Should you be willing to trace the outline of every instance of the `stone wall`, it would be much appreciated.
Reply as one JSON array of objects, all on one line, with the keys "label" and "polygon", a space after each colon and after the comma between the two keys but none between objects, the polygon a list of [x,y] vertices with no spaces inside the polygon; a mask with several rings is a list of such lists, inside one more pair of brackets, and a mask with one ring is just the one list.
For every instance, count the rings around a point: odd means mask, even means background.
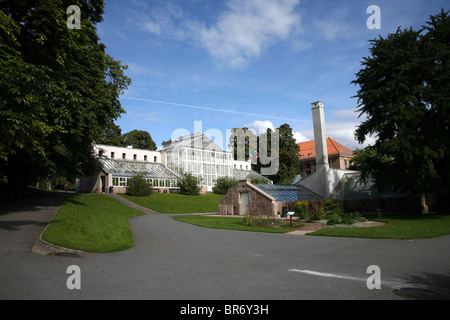
[{"label": "stone wall", "polygon": [[[269,216],[273,216],[277,215],[278,206],[274,198],[267,194],[250,183],[249,179],[241,180],[237,186],[229,191],[219,202],[218,211],[219,215],[245,215],[248,212],[254,212],[261,215]],[[248,193],[248,201],[247,212],[242,205],[243,193]]]}]

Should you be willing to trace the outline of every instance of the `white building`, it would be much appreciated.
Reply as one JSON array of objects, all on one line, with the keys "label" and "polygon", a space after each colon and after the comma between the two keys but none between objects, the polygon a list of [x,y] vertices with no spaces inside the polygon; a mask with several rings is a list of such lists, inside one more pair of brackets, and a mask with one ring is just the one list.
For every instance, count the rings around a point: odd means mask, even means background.
[{"label": "white building", "polygon": [[163,148],[161,151],[162,159],[162,163],[166,165],[169,169],[178,174],[185,172],[191,173],[200,180],[200,184],[203,188],[202,192],[211,192],[217,178],[226,176],[233,177],[233,157],[231,152],[224,151],[203,133],[195,133],[183,136],[163,142]]},{"label": "white building", "polygon": [[100,172],[97,176],[87,177],[77,180],[77,191],[93,193],[110,192],[110,187],[114,187],[112,192],[125,193],[128,179],[137,174],[144,172],[144,176],[153,187],[161,192],[176,192],[180,173],[184,172],[191,173],[200,180],[201,193],[211,192],[219,177],[234,177],[238,180],[243,179],[265,179],[271,184],[270,180],[251,170],[251,161],[233,161],[233,153],[224,151],[203,133],[196,133],[163,142],[163,149],[157,151],[137,149],[130,146],[122,147],[99,144],[94,145],[94,152],[101,162]]},{"label": "white building", "polygon": [[161,153],[158,151],[139,149],[134,148],[131,146],[123,147],[104,145],[100,144],[96,144],[94,147],[94,153],[100,158],[105,158],[119,160],[128,160],[150,162],[161,163]]}]

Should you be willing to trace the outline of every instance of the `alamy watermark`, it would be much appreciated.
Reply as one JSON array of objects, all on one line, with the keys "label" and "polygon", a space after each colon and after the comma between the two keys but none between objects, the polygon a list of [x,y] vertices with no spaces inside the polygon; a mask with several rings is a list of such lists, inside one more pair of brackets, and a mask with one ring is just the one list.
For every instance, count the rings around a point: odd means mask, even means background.
[{"label": "alamy watermark", "polygon": [[367,8],[366,13],[371,15],[367,20],[366,22],[367,28],[371,30],[376,29],[381,29],[381,10],[379,6],[375,5],[372,5]]},{"label": "alamy watermark", "polygon": [[67,8],[66,12],[70,15],[67,20],[66,24],[69,29],[81,29],[81,10],[79,6],[77,5],[71,5]]},{"label": "alamy watermark", "polygon": [[[220,129],[212,128],[203,132],[202,121],[194,121],[194,134],[184,128],[177,129],[172,132],[171,139],[180,142],[181,137],[184,140],[172,149],[167,151],[175,156],[179,149],[188,146],[195,149],[203,149],[210,150],[215,148],[209,144],[214,143],[223,150],[230,152],[236,153],[237,157],[235,160],[240,161],[246,161],[247,157],[251,164],[257,164],[258,158],[261,165],[261,175],[274,175],[278,172],[279,166],[279,134],[278,129],[272,130],[269,137],[266,131],[262,130],[255,131],[242,129],[226,129],[225,135]],[[259,134],[259,147],[258,149],[256,138]],[[204,136],[208,137],[211,141],[204,139]],[[199,138],[198,133],[203,133]],[[229,143],[235,140],[235,144]]]},{"label": "alamy watermark", "polygon": [[69,290],[77,289],[81,289],[81,270],[79,266],[75,265],[69,265],[71,266],[67,267],[66,272],[68,274],[72,274],[67,278],[66,282],[66,285]]}]

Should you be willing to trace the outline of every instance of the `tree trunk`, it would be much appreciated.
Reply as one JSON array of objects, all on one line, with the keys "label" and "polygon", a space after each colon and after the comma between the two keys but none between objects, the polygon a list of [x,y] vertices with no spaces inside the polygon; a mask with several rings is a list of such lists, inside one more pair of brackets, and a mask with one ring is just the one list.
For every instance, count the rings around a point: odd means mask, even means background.
[{"label": "tree trunk", "polygon": [[425,193],[421,193],[421,197],[422,213],[424,214],[429,213],[429,207],[426,202],[426,200]]}]

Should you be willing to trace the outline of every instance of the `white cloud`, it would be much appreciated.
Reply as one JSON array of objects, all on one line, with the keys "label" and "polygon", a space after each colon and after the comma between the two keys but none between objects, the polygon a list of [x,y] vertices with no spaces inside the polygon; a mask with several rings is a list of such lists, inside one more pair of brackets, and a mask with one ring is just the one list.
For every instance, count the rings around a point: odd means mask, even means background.
[{"label": "white cloud", "polygon": [[295,132],[294,131],[293,136],[296,141],[296,143],[299,143],[312,140],[312,139],[309,138],[304,135],[300,132]]},{"label": "white cloud", "polygon": [[266,131],[268,128],[272,129],[274,132],[275,128],[272,122],[268,120],[262,121],[256,120],[252,123],[245,126],[248,127],[248,128],[255,131],[255,134],[260,135],[258,134]]},{"label": "white cloud", "polygon": [[250,59],[259,56],[263,50],[276,41],[285,39],[295,30],[300,30],[300,15],[294,11],[299,4],[299,0],[230,0],[228,3],[228,10],[220,15],[215,24],[209,27],[197,23],[193,29],[201,46],[205,48],[214,58],[232,67],[241,67],[247,64]]}]

